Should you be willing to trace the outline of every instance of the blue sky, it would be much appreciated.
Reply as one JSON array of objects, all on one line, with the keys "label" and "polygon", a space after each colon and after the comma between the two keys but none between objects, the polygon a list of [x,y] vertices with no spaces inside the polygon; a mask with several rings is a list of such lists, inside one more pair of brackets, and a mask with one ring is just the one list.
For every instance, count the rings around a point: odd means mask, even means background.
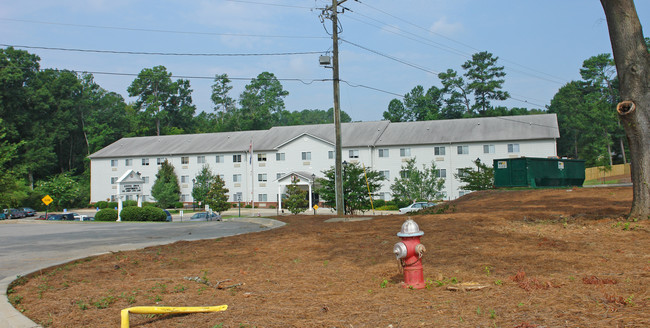
[{"label": "blue sky", "polygon": [[[349,83],[341,83],[341,108],[356,121],[381,120],[390,100],[408,92],[416,85],[441,86],[436,74],[451,68],[462,72],[461,65],[478,51],[488,51],[499,57],[499,64],[505,66],[506,74],[504,87],[514,98],[494,105],[539,108],[547,105],[560,87],[566,83],[580,78],[579,71],[583,61],[591,56],[612,51],[604,15],[599,0],[557,0],[537,1],[515,0],[424,0],[402,1],[372,0],[348,1],[342,5],[348,9],[340,17],[342,29],[340,49],[341,79]],[[105,0],[31,0],[13,1],[1,0],[0,5],[0,44],[22,46],[98,50],[206,54],[233,54],[311,52],[325,53],[331,49],[331,22],[321,23],[319,9],[332,2],[321,0],[214,0],[192,1],[168,0],[151,1]],[[316,81],[331,78],[331,70],[318,65],[318,54],[252,57],[134,55],[63,51],[17,47],[39,55],[42,67],[106,73],[137,74],[144,68],[162,65],[175,76],[190,76],[194,102],[199,111],[213,111],[210,96],[213,75],[225,73],[234,78],[231,96],[237,98],[249,80],[265,70],[274,73],[290,94],[284,99],[287,110],[326,109],[333,107],[332,83]],[[126,90],[135,77],[128,75],[94,74],[97,82],[106,89],[120,93],[130,102]],[[647,33],[650,18],[650,1],[636,1],[637,12]],[[383,91],[379,91],[354,85],[362,85]]]}]

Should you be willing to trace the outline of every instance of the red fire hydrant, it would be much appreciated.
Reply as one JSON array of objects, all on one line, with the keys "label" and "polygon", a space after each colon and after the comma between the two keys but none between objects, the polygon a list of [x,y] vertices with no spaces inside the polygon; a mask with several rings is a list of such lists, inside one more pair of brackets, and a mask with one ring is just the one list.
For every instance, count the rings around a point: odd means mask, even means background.
[{"label": "red fire hydrant", "polygon": [[393,251],[400,262],[404,275],[404,282],[403,287],[408,288],[422,289],[426,287],[423,274],[423,268],[421,259],[426,249],[420,242],[420,238],[424,233],[420,231],[417,223],[409,218],[403,224],[401,230],[397,235],[403,240],[395,244]]}]

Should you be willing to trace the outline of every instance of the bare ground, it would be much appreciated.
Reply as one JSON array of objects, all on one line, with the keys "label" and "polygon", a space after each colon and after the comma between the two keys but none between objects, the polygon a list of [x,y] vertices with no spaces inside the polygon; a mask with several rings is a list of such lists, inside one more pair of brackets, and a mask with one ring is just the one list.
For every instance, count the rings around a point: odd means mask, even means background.
[{"label": "bare ground", "polygon": [[[399,287],[402,276],[391,249],[405,216],[380,216],[368,221],[325,223],[329,216],[283,216],[277,218],[289,224],[275,230],[220,239],[178,243],[133,251],[112,253],[48,269],[21,280],[11,289],[10,300],[31,319],[45,327],[119,327],[121,309],[134,306],[206,306],[228,304],[228,311],[213,313],[148,315],[131,314],[131,327],[519,327],[650,327],[650,321],[650,232],[650,220],[628,221],[624,218],[630,207],[632,196],[631,188],[562,189],[476,192],[432,210],[441,214],[413,215],[424,234],[422,241],[428,247],[423,262],[428,285],[424,290],[412,290]],[[447,288],[470,282],[489,287],[473,291],[452,291]]]}]

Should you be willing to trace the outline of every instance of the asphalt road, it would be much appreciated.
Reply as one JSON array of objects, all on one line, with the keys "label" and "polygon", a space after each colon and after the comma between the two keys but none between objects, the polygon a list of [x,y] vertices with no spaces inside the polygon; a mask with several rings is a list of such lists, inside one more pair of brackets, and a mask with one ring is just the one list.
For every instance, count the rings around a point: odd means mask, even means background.
[{"label": "asphalt road", "polygon": [[149,246],[166,244],[182,240],[192,240],[209,239],[267,230],[284,225],[279,221],[261,218],[238,218],[220,222],[184,222],[146,223],[124,222],[119,223],[81,222],[59,222],[37,221],[27,219],[0,221],[0,327],[24,328],[37,326],[25,318],[9,304],[5,293],[9,283],[19,275],[24,275],[40,269],[67,262],[72,260],[106,252],[137,249]]}]

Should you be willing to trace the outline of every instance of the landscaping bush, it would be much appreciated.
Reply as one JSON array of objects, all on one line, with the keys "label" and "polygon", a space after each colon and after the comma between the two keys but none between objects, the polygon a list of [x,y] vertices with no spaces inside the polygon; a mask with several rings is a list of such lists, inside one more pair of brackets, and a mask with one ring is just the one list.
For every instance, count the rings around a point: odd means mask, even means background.
[{"label": "landscaping bush", "polygon": [[104,201],[99,201],[95,203],[95,207],[99,208],[100,209],[104,209],[108,207],[108,202]]},{"label": "landscaping bush", "polygon": [[176,202],[173,204],[174,208],[183,208],[184,206],[185,205],[181,202]]},{"label": "landscaping bush", "polygon": [[154,207],[149,206],[145,207],[130,206],[124,208],[120,214],[121,220],[124,221],[165,221],[166,217],[162,209]]},{"label": "landscaping bush", "polygon": [[123,207],[136,206],[137,206],[137,201],[135,200],[126,200],[124,201],[123,202]]},{"label": "landscaping bush", "polygon": [[376,210],[384,211],[393,210],[399,210],[399,208],[395,205],[383,205],[385,206],[376,207]]},{"label": "landscaping bush", "polygon": [[118,206],[117,202],[108,202],[107,204],[107,208],[114,209],[118,207]]},{"label": "landscaping bush", "polygon": [[113,209],[106,208],[99,211],[95,214],[95,221],[116,221],[118,216],[117,211]]},{"label": "landscaping bush", "polygon": [[386,201],[382,199],[376,199],[372,201],[376,210],[377,209],[381,207],[386,205]]}]

